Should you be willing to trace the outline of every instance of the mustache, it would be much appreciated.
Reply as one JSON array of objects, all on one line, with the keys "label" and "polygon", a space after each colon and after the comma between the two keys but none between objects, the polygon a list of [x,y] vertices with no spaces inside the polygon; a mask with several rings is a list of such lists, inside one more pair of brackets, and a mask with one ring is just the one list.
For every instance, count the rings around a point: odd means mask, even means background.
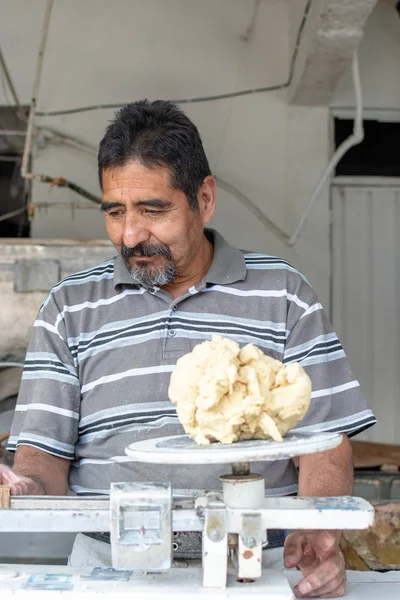
[{"label": "mustache", "polygon": [[121,246],[121,255],[124,260],[128,259],[132,257],[141,257],[164,256],[168,258],[168,259],[172,259],[171,252],[167,245],[159,244],[154,244],[146,245],[139,243],[134,247],[130,248],[124,245]]}]

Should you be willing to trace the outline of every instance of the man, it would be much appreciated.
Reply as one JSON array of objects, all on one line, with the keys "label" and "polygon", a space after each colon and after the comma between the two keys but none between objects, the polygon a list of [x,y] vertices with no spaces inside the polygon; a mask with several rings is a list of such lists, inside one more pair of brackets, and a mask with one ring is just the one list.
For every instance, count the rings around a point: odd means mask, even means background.
[{"label": "man", "polygon": [[[13,494],[66,494],[68,487],[77,494],[108,494],[111,481],[170,481],[174,488],[190,490],[220,488],[219,476],[225,469],[221,465],[198,467],[144,465],[130,461],[123,451],[127,445],[140,439],[183,433],[174,408],[167,395],[169,378],[178,358],[215,333],[234,339],[241,344],[254,343],[270,356],[286,362],[299,361],[309,373],[313,384],[312,405],[298,431],[338,431],[352,435],[375,422],[350,371],[345,355],[309,283],[287,261],[268,256],[242,252],[230,246],[217,232],[205,228],[215,211],[216,187],[196,127],[179,109],[167,102],[140,102],[122,108],[107,130],[99,149],[99,176],[103,194],[102,210],[108,235],[118,251],[116,259],[68,277],[51,291],[39,311],[28,352],[9,447],[16,452],[14,471],[2,468],[2,481],[9,485]],[[352,487],[352,463],[349,439],[344,434],[342,444],[334,450],[300,458],[300,480],[291,461],[255,464],[254,470],[265,474],[269,495],[300,494],[314,496],[350,494]],[[344,561],[339,548],[339,532],[302,532],[290,533],[285,542],[285,566],[299,566],[305,576],[295,590],[298,596],[341,596],[345,589]],[[110,549],[106,542],[80,535],[81,552],[94,553],[93,564],[107,563]],[[76,563],[78,549],[74,548],[71,560]]]}]

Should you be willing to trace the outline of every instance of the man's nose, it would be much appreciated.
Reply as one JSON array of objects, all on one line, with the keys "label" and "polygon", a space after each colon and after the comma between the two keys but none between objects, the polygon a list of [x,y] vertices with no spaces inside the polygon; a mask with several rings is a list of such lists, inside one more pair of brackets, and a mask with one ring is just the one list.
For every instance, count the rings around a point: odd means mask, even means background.
[{"label": "man's nose", "polygon": [[124,227],[122,234],[122,241],[124,245],[130,248],[134,247],[140,243],[147,242],[150,236],[150,232],[136,219],[132,215],[127,215],[125,220]]}]

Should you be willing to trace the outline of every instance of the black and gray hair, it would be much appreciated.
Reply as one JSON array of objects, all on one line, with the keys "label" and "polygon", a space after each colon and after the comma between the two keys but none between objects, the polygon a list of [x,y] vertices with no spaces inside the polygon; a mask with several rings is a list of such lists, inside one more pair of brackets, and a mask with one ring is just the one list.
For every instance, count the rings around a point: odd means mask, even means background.
[{"label": "black and gray hair", "polygon": [[137,160],[149,168],[164,166],[170,170],[172,185],[184,192],[193,210],[198,210],[197,194],[206,176],[212,175],[198,130],[189,118],[173,103],[161,100],[152,101],[143,100],[125,105],[116,114],[99,145],[98,160],[98,171],[100,184],[102,188],[102,174],[104,170],[120,167],[133,160]]}]

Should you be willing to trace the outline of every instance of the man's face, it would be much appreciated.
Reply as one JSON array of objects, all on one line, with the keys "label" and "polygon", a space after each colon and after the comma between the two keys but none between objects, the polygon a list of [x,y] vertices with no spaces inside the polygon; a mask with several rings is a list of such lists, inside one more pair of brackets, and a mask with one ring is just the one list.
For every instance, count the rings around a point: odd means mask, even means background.
[{"label": "man's face", "polygon": [[103,187],[103,203],[102,207],[105,217],[105,224],[108,236],[123,258],[134,282],[149,287],[166,285],[190,274],[190,267],[202,242],[204,224],[211,218],[214,208],[204,201],[204,192],[199,192],[199,211],[195,211],[190,207],[187,197],[183,192],[172,187],[170,173],[166,167],[149,168],[138,162],[132,161],[121,167],[103,171],[102,179]]}]

